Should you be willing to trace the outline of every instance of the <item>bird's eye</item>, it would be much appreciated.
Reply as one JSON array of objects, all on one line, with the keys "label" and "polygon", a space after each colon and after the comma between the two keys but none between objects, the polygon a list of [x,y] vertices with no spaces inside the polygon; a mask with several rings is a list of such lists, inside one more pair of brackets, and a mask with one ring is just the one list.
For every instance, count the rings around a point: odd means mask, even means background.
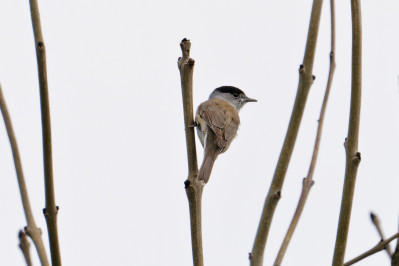
[{"label": "bird's eye", "polygon": [[239,96],[239,94],[238,93],[234,93],[232,94],[234,98],[238,98]]}]

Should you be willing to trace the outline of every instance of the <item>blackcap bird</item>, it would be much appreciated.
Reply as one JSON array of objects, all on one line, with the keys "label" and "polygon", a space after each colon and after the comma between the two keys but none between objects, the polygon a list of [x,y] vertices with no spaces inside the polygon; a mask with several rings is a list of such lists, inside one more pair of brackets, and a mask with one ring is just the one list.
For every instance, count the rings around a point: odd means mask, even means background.
[{"label": "blackcap bird", "polygon": [[229,147],[237,132],[240,123],[239,112],[244,105],[249,102],[256,102],[257,100],[247,97],[244,92],[237,88],[232,86],[223,86],[214,90],[210,95],[208,100],[199,105],[196,113],[195,122],[197,126],[197,133],[202,145],[204,148],[204,157],[203,162],[198,173],[198,179],[208,183],[214,163],[218,156],[220,154],[226,151]]}]

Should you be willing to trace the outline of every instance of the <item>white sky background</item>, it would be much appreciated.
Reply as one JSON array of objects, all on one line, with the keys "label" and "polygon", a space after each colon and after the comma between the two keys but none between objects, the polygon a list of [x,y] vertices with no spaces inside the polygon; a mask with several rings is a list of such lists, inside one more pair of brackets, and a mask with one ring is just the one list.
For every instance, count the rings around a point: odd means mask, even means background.
[{"label": "white sky background", "polygon": [[[227,153],[219,157],[203,196],[203,239],[205,264],[210,266],[247,265],[265,197],[274,171],[286,131],[298,84],[298,70],[303,58],[312,1],[203,1],[192,3],[185,1],[40,1],[41,18],[47,53],[52,129],[56,201],[60,208],[58,219],[63,265],[192,265],[188,205],[183,183],[187,175],[187,165],[180,82],[177,59],[181,54],[179,43],[184,36],[192,41],[192,57],[196,62],[194,73],[194,107],[206,99],[213,89],[222,85],[234,85],[244,90],[248,96],[258,99],[258,103],[248,104],[240,114],[242,123],[238,136]],[[398,85],[399,63],[399,2],[395,0],[381,1],[363,1],[363,91],[359,151],[363,154],[356,186],[346,259],[350,259],[375,245],[379,238],[369,219],[370,209],[378,213],[387,237],[398,230],[399,89]],[[337,64],[313,186],[304,212],[283,262],[287,265],[330,265],[332,260],[342,191],[345,162],[344,140],[347,134],[351,78],[351,17],[349,1],[336,1],[337,41],[336,58]],[[31,203],[38,226],[47,231],[42,211],[44,203],[40,108],[35,54],[28,1],[3,0],[0,4],[0,78],[18,140]],[[314,69],[315,81],[311,89],[296,145],[270,232],[265,255],[265,265],[272,265],[295,208],[310,161],[321,103],[327,79],[330,45],[330,18],[329,1],[324,1]],[[9,142],[2,121],[0,131],[0,265],[24,265],[22,254],[18,248],[17,233],[26,224],[19,195]],[[387,254],[381,252],[356,265],[389,265]],[[202,159],[202,150],[197,140],[199,164]],[[48,248],[48,237],[44,232],[43,239]],[[35,266],[39,264],[34,249]]]}]

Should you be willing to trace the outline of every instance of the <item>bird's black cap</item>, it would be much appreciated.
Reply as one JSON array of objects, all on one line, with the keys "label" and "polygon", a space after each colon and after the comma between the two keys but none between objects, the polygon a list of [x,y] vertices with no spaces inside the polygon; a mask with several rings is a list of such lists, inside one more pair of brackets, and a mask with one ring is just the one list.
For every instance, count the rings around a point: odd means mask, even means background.
[{"label": "bird's black cap", "polygon": [[231,86],[222,86],[217,88],[213,91],[218,91],[222,93],[239,94],[244,94],[245,96],[245,93],[241,90],[235,87]]}]

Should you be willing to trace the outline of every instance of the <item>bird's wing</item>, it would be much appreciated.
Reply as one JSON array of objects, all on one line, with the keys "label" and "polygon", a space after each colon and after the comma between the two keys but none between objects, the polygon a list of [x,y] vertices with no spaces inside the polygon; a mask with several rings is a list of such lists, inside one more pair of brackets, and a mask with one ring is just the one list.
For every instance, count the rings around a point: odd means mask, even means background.
[{"label": "bird's wing", "polygon": [[226,149],[236,134],[238,128],[239,122],[240,124],[238,113],[235,108],[226,102],[220,99],[211,99],[199,105],[197,113],[207,122],[210,129],[213,131],[217,138],[217,146],[222,149]]}]

